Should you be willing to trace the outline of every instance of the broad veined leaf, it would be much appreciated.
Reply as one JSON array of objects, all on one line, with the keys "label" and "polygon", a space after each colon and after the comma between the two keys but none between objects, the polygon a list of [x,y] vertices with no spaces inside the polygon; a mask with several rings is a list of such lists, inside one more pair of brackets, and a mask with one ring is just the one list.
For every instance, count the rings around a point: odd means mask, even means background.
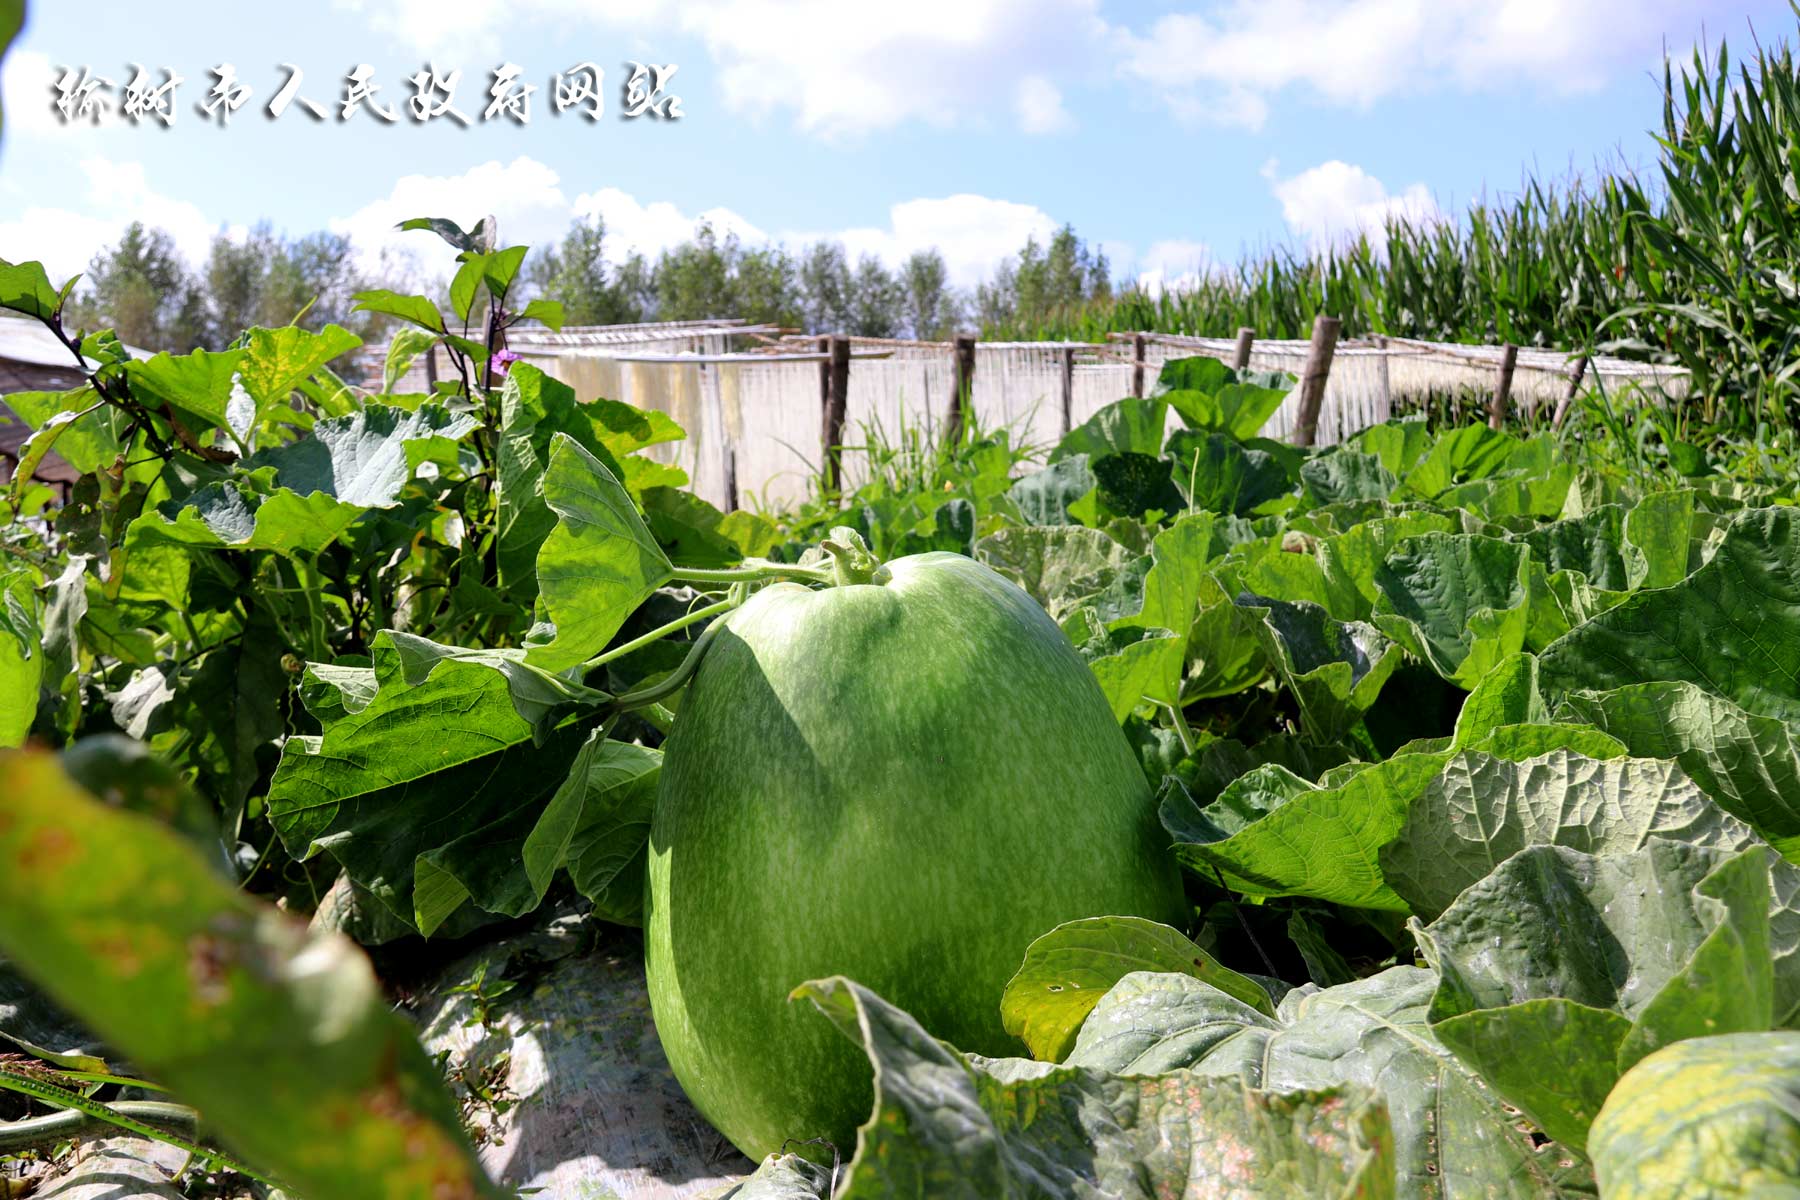
[{"label": "broad veined leaf", "polygon": [[1075,454],[1021,479],[1011,487],[1008,494],[1024,520],[1031,526],[1071,525],[1076,523],[1070,513],[1070,506],[1098,486],[1086,454]]},{"label": "broad veined leaf", "polygon": [[240,363],[241,385],[257,403],[259,410],[275,405],[285,405],[294,389],[306,378],[333,359],[362,345],[362,339],[338,325],[331,324],[316,333],[295,326],[250,329],[245,336],[245,353]]},{"label": "broad veined leaf", "polygon": [[1077,526],[1053,526],[1033,528],[1009,528],[978,540],[974,556],[1018,584],[1059,620],[1102,585],[1096,578],[1104,572],[1115,572],[1138,557],[1100,530]]},{"label": "broad veined leaf", "polygon": [[0,748],[22,745],[35,719],[45,660],[38,612],[35,572],[18,565],[0,573]]},{"label": "broad veined leaf", "polygon": [[1347,734],[1375,702],[1385,682],[1401,662],[1401,647],[1372,626],[1359,622],[1344,623],[1333,620],[1323,607],[1303,601],[1293,603],[1242,592],[1235,602],[1256,618],[1255,629],[1280,680],[1296,698],[1306,732],[1317,742],[1331,742]]},{"label": "broad veined leaf", "polygon": [[1161,450],[1169,405],[1158,399],[1127,398],[1109,404],[1061,439],[1047,460],[1052,465],[1077,454],[1087,454],[1091,460],[1110,453],[1131,452],[1156,456]]},{"label": "broad veined leaf", "polygon": [[1006,1031],[1020,1039],[1036,1060],[1058,1062],[1066,1058],[1085,1019],[1108,990],[1130,973],[1143,971],[1187,974],[1212,984],[1227,994],[1272,1018],[1275,1004],[1259,983],[1227,968],[1176,929],[1137,917],[1106,916],[1067,922],[1033,940],[1017,973],[1009,982],[1000,1003]]},{"label": "broad veined leaf", "polygon": [[538,595],[556,628],[556,638],[529,651],[530,662],[553,671],[573,667],[600,653],[628,616],[654,591],[673,577],[673,568],[620,483],[602,463],[567,434],[554,436],[542,489],[545,502],[559,519],[537,554]]},{"label": "broad veined leaf", "polygon": [[1245,515],[1292,490],[1294,478],[1276,456],[1267,450],[1247,447],[1232,438],[1217,434],[1180,431],[1170,437],[1167,449],[1174,462],[1173,481],[1190,507],[1228,515]]},{"label": "broad veined leaf", "polygon": [[50,321],[62,305],[57,290],[50,285],[44,266],[41,262],[33,261],[13,263],[0,258],[0,308],[18,312],[41,321]]},{"label": "broad veined leaf", "polygon": [[1621,1077],[1592,1124],[1588,1140],[1602,1194],[1610,1200],[1676,1200],[1691,1196],[1775,1196],[1800,1192],[1800,1033],[1769,1032],[1725,1034],[1682,1041],[1650,1054]]},{"label": "broad veined leaf", "polygon": [[1321,990],[1309,986],[1287,994],[1273,1018],[1187,974],[1132,973],[1112,988],[1087,1019],[1066,1064],[1161,1079],[1178,1070],[1201,1076],[1236,1076],[1249,1087],[1279,1091],[1341,1087],[1369,1089],[1384,1099],[1392,1124],[1398,1195],[1467,1200],[1492,1196],[1551,1198],[1591,1193],[1580,1172],[1563,1166],[1568,1156],[1559,1146],[1536,1147],[1494,1095],[1432,1035],[1426,1016],[1438,979],[1429,971],[1403,965],[1362,980]]},{"label": "broad veined leaf", "polygon": [[247,464],[252,467],[274,466],[278,484],[302,496],[319,491],[344,503],[370,508],[385,508],[397,504],[411,473],[406,447],[411,442],[435,438],[459,439],[477,427],[473,416],[451,413],[438,405],[426,405],[412,412],[384,405],[367,405],[351,415],[317,421],[309,438],[259,453]]},{"label": "broad veined leaf", "polygon": [[931,1036],[912,1019],[859,985],[840,977],[803,984],[794,994],[815,1004],[844,1034],[863,1046],[875,1068],[875,1103],[837,1194],[840,1200],[870,1200],[899,1194],[973,1200],[1022,1194],[1064,1200],[1097,1195],[1194,1200],[1221,1194],[1252,1195],[1270,1200],[1378,1200],[1395,1196],[1391,1136],[1384,1106],[1364,1088],[1346,1087],[1277,1093],[1261,1091],[1237,1079],[1210,1079],[1186,1072],[1136,1078],[1015,1060],[969,1060]]},{"label": "broad veined leaf", "polygon": [[1427,533],[1403,541],[1375,572],[1375,583],[1381,594],[1374,604],[1372,622],[1449,681],[1470,689],[1498,660],[1523,648],[1530,613],[1529,552],[1522,546],[1483,536]]},{"label": "broad veined leaf", "polygon": [[133,521],[126,534],[128,562],[136,548],[157,540],[196,550],[267,550],[291,556],[312,556],[333,542],[367,511],[363,506],[339,500],[320,490],[303,495],[282,487],[266,497],[234,482],[209,484],[179,503],[169,502]]},{"label": "broad veined leaf", "polygon": [[1653,837],[1734,851],[1759,842],[1752,830],[1715,804],[1672,762],[1640,758],[1591,759],[1562,749],[1519,762],[1479,752],[1458,753],[1413,801],[1397,838],[1379,853],[1382,876],[1421,919],[1434,920],[1466,888],[1526,846],[1556,845],[1595,855],[1617,855],[1637,850]]},{"label": "broad veined leaf", "polygon": [[1091,469],[1096,481],[1098,501],[1107,511],[1131,517],[1139,517],[1152,512],[1170,513],[1179,511],[1184,505],[1183,497],[1172,481],[1170,464],[1167,459],[1149,454],[1124,452],[1101,455],[1091,460]]},{"label": "broad veined leaf", "polygon": [[[111,465],[124,449],[118,438],[118,410],[109,405],[89,412],[62,427],[55,437],[53,449],[80,473],[89,474]],[[11,392],[5,395],[6,402],[24,423],[36,430],[43,430],[61,414],[78,414],[90,409],[99,396],[86,385],[66,391]]]},{"label": "broad veined leaf", "polygon": [[523,863],[523,847],[581,749],[586,733],[575,727],[549,728],[554,712],[544,690],[553,682],[514,658],[500,664],[481,658],[507,652],[462,652],[383,632],[372,647],[377,691],[356,709],[341,701],[320,739],[289,738],[269,790],[269,817],[291,852],[303,858],[327,850],[358,883],[401,918],[430,934],[468,900],[486,911],[516,916],[536,906],[538,895]]},{"label": "broad veined leaf", "polygon": [[526,840],[523,855],[527,875],[540,901],[557,870],[566,868],[579,891],[595,903],[597,913],[608,920],[634,925],[641,923],[645,862],[662,756],[659,750],[608,740],[597,730],[582,747],[564,780]]},{"label": "broad veined leaf", "polygon": [[387,289],[377,289],[358,293],[354,297],[356,304],[353,311],[364,311],[393,316],[439,334],[446,332],[444,322],[435,305],[423,296],[400,294]]},{"label": "broad veined leaf", "polygon": [[130,360],[124,367],[135,395],[155,400],[152,409],[166,403],[185,420],[199,426],[189,430],[204,443],[209,429],[227,426],[227,408],[233,393],[246,351],[238,349],[219,353],[197,350],[185,355],[160,353],[147,360]]},{"label": "broad veined leaf", "polygon": [[1318,506],[1357,500],[1385,499],[1395,491],[1399,482],[1377,456],[1341,448],[1334,452],[1308,460],[1301,468],[1303,495],[1310,504]]},{"label": "broad veined leaf", "polygon": [[1465,426],[1440,434],[1421,458],[1403,477],[1404,488],[1426,500],[1434,500],[1442,493],[1457,485],[1490,476],[1506,468],[1522,444],[1517,437],[1477,424]]},{"label": "broad veined leaf", "polygon": [[1761,844],[1737,852],[1654,840],[1630,854],[1598,857],[1559,846],[1529,846],[1467,889],[1431,926],[1412,926],[1441,980],[1430,1011],[1435,1034],[1548,1134],[1578,1148],[1585,1145],[1589,1125],[1620,1074],[1649,1053],[1673,1041],[1718,1033],[1767,1030],[1790,1020],[1800,1003],[1791,930],[1799,917],[1794,908],[1795,870]]},{"label": "broad veined leaf", "polygon": [[1692,779],[1725,810],[1745,822],[1791,860],[1800,860],[1800,733],[1789,720],[1751,714],[1736,704],[1691,682],[1664,682],[1631,685],[1604,692],[1577,691],[1565,698],[1562,710],[1616,737],[1635,755],[1675,759]]},{"label": "broad veined leaf", "polygon": [[463,1137],[455,1105],[408,1022],[394,1014],[366,958],[340,934],[311,935],[302,924],[217,877],[197,850],[150,819],[106,808],[73,783],[47,753],[17,752],[0,757],[0,791],[8,797],[0,844],[0,944],[68,1009],[178,1097],[201,1108],[226,1145],[305,1195],[403,1199],[499,1197]]},{"label": "broad veined leaf", "polygon": [[1800,514],[1786,507],[1748,511],[1732,521],[1713,557],[1678,584],[1636,593],[1561,638],[1542,654],[1546,687],[1558,693],[1607,689],[1654,681],[1688,681],[1727,698],[1752,714],[1800,720]]}]

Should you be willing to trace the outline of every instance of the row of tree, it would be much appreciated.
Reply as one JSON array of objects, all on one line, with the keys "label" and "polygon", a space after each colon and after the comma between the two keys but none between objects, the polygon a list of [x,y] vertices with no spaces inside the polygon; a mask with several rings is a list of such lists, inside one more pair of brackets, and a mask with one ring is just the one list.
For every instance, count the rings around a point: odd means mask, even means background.
[{"label": "row of tree", "polygon": [[[819,333],[836,332],[875,337],[944,338],[961,329],[1001,327],[1114,293],[1107,260],[1065,226],[1043,244],[1034,238],[970,293],[952,286],[943,255],[935,249],[917,251],[895,268],[868,254],[852,262],[842,243],[821,240],[795,253],[777,244],[749,246],[702,223],[691,240],[650,260],[639,252],[609,261],[604,224],[598,219],[575,221],[559,244],[534,248],[526,262],[519,299],[539,297],[560,301],[570,325],[732,317]],[[118,242],[95,255],[72,302],[76,322],[87,327],[112,326],[127,343],[156,350],[221,349],[244,327],[338,323],[369,338],[382,332],[376,319],[353,311],[355,292],[378,287],[438,294],[447,308],[447,279],[421,283],[411,260],[385,252],[372,268],[363,264],[348,235],[321,232],[289,239],[263,224],[241,238],[216,235],[204,264],[191,268],[167,232],[134,222]]]}]

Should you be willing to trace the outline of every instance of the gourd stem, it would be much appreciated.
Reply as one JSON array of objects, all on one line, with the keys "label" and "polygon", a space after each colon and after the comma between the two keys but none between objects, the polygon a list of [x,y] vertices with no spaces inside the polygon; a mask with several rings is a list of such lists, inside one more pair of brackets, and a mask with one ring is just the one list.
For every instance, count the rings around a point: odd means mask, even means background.
[{"label": "gourd stem", "polygon": [[832,583],[835,577],[828,568],[809,567],[792,564],[764,563],[752,568],[706,569],[677,566],[673,568],[673,577],[685,582],[707,584],[731,584],[771,580],[792,579],[823,583]]},{"label": "gourd stem", "polygon": [[1182,746],[1185,757],[1191,758],[1196,752],[1195,737],[1179,702],[1169,703],[1152,699],[1152,703],[1168,711],[1172,719],[1173,727]]},{"label": "gourd stem", "polygon": [[[659,703],[681,689],[693,675],[713,638],[723,626],[723,621],[716,621],[705,629],[695,641],[692,648],[679,666],[659,683],[617,697],[612,703],[612,708],[619,712]],[[734,606],[742,601],[734,599],[723,603]]]},{"label": "gourd stem", "polygon": [[685,615],[624,644],[613,648],[585,662],[582,666],[583,671],[590,670],[622,657],[698,622],[736,607],[738,602],[732,599],[726,599],[692,611]]}]

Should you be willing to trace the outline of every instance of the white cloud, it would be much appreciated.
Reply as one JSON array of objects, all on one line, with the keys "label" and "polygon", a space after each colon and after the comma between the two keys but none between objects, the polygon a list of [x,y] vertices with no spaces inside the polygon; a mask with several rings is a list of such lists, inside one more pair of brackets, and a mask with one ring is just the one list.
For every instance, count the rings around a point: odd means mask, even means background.
[{"label": "white cloud", "polygon": [[1063,104],[1062,93],[1056,85],[1042,75],[1029,75],[1020,80],[1015,93],[1014,106],[1020,129],[1027,134],[1041,135],[1062,132],[1072,128],[1073,122]]},{"label": "white cloud", "polygon": [[1386,246],[1385,222],[1396,217],[1415,223],[1442,220],[1442,213],[1428,189],[1420,182],[1391,195],[1384,183],[1361,168],[1335,159],[1282,179],[1273,160],[1264,168],[1289,229],[1309,242],[1315,248],[1324,248],[1365,232],[1379,249]]},{"label": "white cloud", "polygon": [[968,288],[988,276],[1002,259],[1015,255],[1030,236],[1044,242],[1060,225],[1037,206],[964,193],[940,198],[921,198],[892,205],[887,227],[858,227],[835,232],[782,234],[780,240],[795,247],[817,240],[841,240],[852,260],[871,253],[890,265],[896,265],[916,251],[935,248],[943,254],[951,283]]},{"label": "white cloud", "polygon": [[0,99],[4,105],[5,134],[8,138],[64,131],[61,116],[52,108],[55,96],[52,86],[57,68],[46,55],[33,50],[15,49],[6,55],[3,69],[0,73]]},{"label": "white cloud", "polygon": [[1621,69],[1655,61],[1667,30],[1690,27],[1711,10],[1710,0],[1229,0],[1207,11],[1166,13],[1142,31],[1115,29],[1113,40],[1124,76],[1149,85],[1179,118],[1192,122],[1261,127],[1272,97],[1288,89],[1302,89],[1336,106],[1365,107],[1386,95],[1449,88],[1531,87],[1566,93],[1598,88]]},{"label": "white cloud", "polygon": [[[679,36],[700,40],[712,64],[685,65],[676,85],[705,71],[732,110],[753,116],[789,113],[802,130],[828,138],[849,138],[916,120],[941,127],[984,123],[1010,111],[1031,133],[1059,120],[1060,92],[1051,78],[1094,71],[1107,29],[1096,0],[917,0],[871,12],[845,7],[841,0],[521,0],[504,5],[472,0],[336,0],[338,7],[365,14],[371,25],[408,42],[425,55],[470,49],[521,23],[554,24],[563,35],[586,29],[639,36],[648,54]],[[691,101],[684,104],[691,118],[698,115]]]},{"label": "white cloud", "polygon": [[652,258],[691,239],[700,223],[709,223],[719,236],[735,235],[743,243],[767,242],[769,236],[735,211],[720,206],[692,215],[682,213],[677,206],[664,200],[644,203],[619,188],[605,188],[578,196],[571,215],[586,219],[599,215],[606,230],[605,253],[610,260],[621,261],[634,251]]},{"label": "white cloud", "polygon": [[397,223],[413,217],[448,217],[467,229],[487,215],[495,216],[502,244],[545,244],[564,235],[574,211],[556,170],[530,157],[520,156],[505,165],[495,159],[454,176],[407,175],[396,180],[389,192],[345,217],[329,220],[330,231],[348,234],[360,253],[373,258],[384,248],[392,248],[449,271],[456,252],[427,233],[397,231]]},{"label": "white cloud", "polygon": [[1136,285],[1153,297],[1160,295],[1165,291],[1182,291],[1193,287],[1214,268],[1210,247],[1205,243],[1182,239],[1171,239],[1154,243],[1141,255],[1137,256],[1134,263]]},{"label": "white cloud", "polygon": [[[0,221],[0,256],[12,261],[41,260],[54,282],[85,269],[95,252],[116,241],[133,220],[166,230],[191,264],[204,263],[212,238],[222,228],[196,205],[158,192],[151,186],[143,163],[90,156],[79,164],[87,182],[80,192],[90,203],[82,210],[43,205],[28,207],[15,219]],[[241,226],[225,229],[230,236],[243,236]]]}]

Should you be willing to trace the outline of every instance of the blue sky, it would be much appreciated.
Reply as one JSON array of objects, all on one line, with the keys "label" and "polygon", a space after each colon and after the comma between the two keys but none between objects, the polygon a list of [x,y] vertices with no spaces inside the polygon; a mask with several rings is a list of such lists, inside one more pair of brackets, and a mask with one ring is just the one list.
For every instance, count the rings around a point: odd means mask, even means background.
[{"label": "blue sky", "polygon": [[[365,254],[410,246],[423,273],[444,273],[448,257],[423,235],[389,232],[406,215],[498,216],[505,241],[544,241],[594,212],[607,220],[614,254],[657,251],[686,237],[701,216],[750,240],[840,238],[851,251],[897,260],[922,245],[941,245],[959,282],[973,283],[1026,238],[1066,222],[1107,249],[1119,274],[1160,280],[1276,242],[1319,243],[1397,209],[1419,215],[1457,212],[1473,198],[1515,190],[1527,168],[1556,178],[1606,162],[1652,163],[1662,48],[1686,56],[1702,36],[1740,46],[1792,37],[1796,22],[1785,0],[925,0],[879,6],[855,0],[317,0],[286,6],[180,0],[158,5],[95,0],[34,5],[4,70],[6,133],[0,152],[0,258],[42,258],[55,274],[73,272],[135,217],[163,225],[197,258],[214,232],[266,220],[294,235],[325,227],[350,232]],[[175,122],[62,124],[51,80],[77,66],[125,85],[136,65],[179,73]],[[620,119],[627,60],[679,65],[669,89],[681,98],[682,120]],[[474,124],[417,123],[403,112],[412,76],[426,63],[463,71],[455,102]],[[552,75],[586,59],[605,69],[606,113],[600,122],[552,112]],[[509,61],[536,85],[529,125],[480,120],[492,71]],[[390,126],[364,113],[336,121],[347,72],[363,62],[402,118]],[[254,94],[223,129],[196,112],[220,63],[229,61]],[[331,107],[333,119],[317,124],[293,104],[274,122],[262,110],[284,79],[283,62],[303,69],[302,95]]]}]

